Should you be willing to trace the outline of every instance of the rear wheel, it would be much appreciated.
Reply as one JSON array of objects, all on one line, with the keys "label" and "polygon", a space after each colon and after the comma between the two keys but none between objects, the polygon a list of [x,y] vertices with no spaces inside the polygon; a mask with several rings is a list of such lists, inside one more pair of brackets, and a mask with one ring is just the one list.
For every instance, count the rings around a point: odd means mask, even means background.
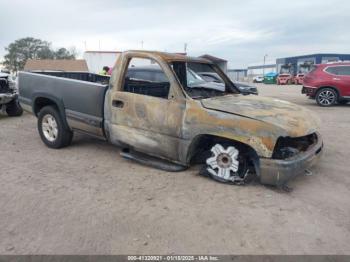
[{"label": "rear wheel", "polygon": [[338,99],[338,95],[336,91],[334,89],[330,88],[321,88],[317,93],[315,98],[318,105],[325,107],[331,106],[335,104],[336,103]]},{"label": "rear wheel", "polygon": [[68,129],[64,124],[62,118],[56,108],[52,106],[46,106],[40,110],[38,117],[38,129],[40,136],[42,140],[48,147],[58,149],[67,146],[72,142],[73,132]]},{"label": "rear wheel", "polygon": [[19,103],[17,99],[16,99],[14,100],[13,100],[6,105],[6,112],[8,116],[13,117],[21,116],[23,114],[23,110]]}]

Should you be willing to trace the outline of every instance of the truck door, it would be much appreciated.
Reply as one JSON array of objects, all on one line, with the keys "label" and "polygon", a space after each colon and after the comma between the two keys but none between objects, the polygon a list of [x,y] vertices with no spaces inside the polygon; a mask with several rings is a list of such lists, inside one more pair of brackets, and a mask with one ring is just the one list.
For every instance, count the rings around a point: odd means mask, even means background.
[{"label": "truck door", "polygon": [[185,98],[168,64],[162,61],[158,61],[149,57],[126,57],[127,61],[124,61],[124,70],[121,69],[113,87],[107,100],[110,105],[109,137],[112,142],[125,145],[140,152],[162,157],[174,161],[178,161],[179,157],[178,146],[181,140],[182,129],[182,120],[185,108]]}]

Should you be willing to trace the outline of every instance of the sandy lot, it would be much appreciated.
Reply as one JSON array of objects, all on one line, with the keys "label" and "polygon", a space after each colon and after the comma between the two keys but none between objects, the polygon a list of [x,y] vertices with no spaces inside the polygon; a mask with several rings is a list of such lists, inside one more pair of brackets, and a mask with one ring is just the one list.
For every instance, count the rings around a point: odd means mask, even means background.
[{"label": "sandy lot", "polygon": [[321,108],[300,94],[300,86],[259,86],[260,95],[284,99],[307,107],[315,112],[322,120],[321,131],[324,137],[325,149],[322,161],[313,170],[313,176],[300,176],[289,184],[295,189],[290,194],[257,184],[242,186],[233,186],[221,184],[197,175],[194,169],[178,173],[169,173],[136,164],[120,157],[118,148],[101,141],[81,135],[75,136],[72,146],[59,150],[48,149],[41,141],[36,129],[36,118],[27,114],[20,118],[0,117],[0,253],[5,254],[196,254],[210,253],[215,254],[350,254],[350,169],[349,165],[350,149],[350,105]]}]

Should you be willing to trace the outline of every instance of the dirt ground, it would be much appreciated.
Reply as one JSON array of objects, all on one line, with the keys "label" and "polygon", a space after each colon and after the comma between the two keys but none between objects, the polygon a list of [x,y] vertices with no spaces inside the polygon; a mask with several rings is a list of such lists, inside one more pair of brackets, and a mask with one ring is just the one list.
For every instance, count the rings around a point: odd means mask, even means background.
[{"label": "dirt ground", "polygon": [[48,149],[40,140],[36,127],[36,119],[27,113],[20,118],[0,117],[0,253],[5,254],[292,254],[350,254],[350,172],[349,168],[350,146],[350,104],[328,108],[319,107],[300,93],[301,86],[270,86],[258,85],[260,94],[287,100],[307,107],[316,113],[322,120],[321,130],[325,144],[323,159],[313,170],[313,176],[299,176],[289,184],[295,189],[289,194],[258,184],[239,186],[224,185],[198,175],[194,169],[178,173],[170,173],[139,165],[120,157],[118,148],[101,141],[82,135],[75,135],[72,146],[59,150]]}]

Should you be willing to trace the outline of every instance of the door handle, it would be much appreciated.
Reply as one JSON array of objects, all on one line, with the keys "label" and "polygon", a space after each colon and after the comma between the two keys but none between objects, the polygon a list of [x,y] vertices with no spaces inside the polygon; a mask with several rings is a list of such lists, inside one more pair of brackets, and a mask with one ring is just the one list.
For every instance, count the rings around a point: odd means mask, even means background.
[{"label": "door handle", "polygon": [[124,106],[124,102],[120,100],[113,100],[112,102],[112,106],[119,108],[123,108]]},{"label": "door handle", "polygon": [[334,80],[338,81],[342,79],[338,78],[333,78],[333,80]]}]

